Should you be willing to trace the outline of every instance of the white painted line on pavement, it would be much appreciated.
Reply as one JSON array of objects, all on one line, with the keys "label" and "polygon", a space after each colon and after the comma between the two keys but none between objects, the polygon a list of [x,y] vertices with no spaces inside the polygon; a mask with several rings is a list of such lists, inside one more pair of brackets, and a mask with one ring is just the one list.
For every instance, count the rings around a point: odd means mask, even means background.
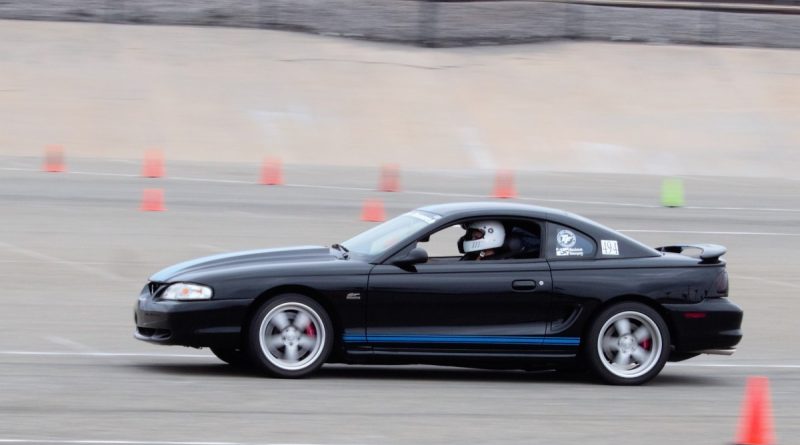
[{"label": "white painted line on pavement", "polygon": [[[130,260],[110,260],[105,262],[91,261],[82,261],[81,264],[88,266],[92,265],[97,266],[105,266],[111,264],[138,265],[143,265],[152,266],[151,262],[144,260],[140,261]],[[41,264],[34,259],[30,259],[20,260],[18,259],[14,260],[0,260],[0,264]]]},{"label": "white painted line on pavement", "polygon": [[66,260],[48,255],[35,251],[13,245],[0,241],[0,246],[7,249],[26,256],[39,260],[53,263],[63,265],[82,272],[89,273],[96,276],[116,281],[127,281],[124,277],[108,272],[100,268],[88,266],[78,262]]},{"label": "white painted line on pavement", "polygon": [[727,207],[705,206],[684,206],[683,208],[687,209],[696,210],[720,210],[724,211],[728,210],[733,211],[755,211],[778,212],[800,212],[800,209],[774,208],[759,208],[737,207]]},{"label": "white painted line on pavement", "polygon": [[223,179],[196,178],[188,177],[168,177],[163,179],[168,179],[180,181],[195,182],[206,182],[228,184],[243,184],[256,185],[258,184],[254,181],[233,180]]},{"label": "white painted line on pavement", "polygon": [[0,438],[0,443],[32,443],[55,444],[89,444],[140,445],[228,445],[244,445],[243,443],[233,442],[187,442],[165,441],[141,441],[119,440],[70,440],[48,439],[8,439]]},{"label": "white painted line on pavement", "polygon": [[[140,177],[140,175],[134,174],[111,173],[97,172],[91,172],[71,171],[67,171],[59,174],[73,174],[82,175],[97,176],[120,177]],[[2,167],[0,170],[7,171],[11,171],[32,172],[41,173],[41,170],[36,169],[24,168],[20,168]]]},{"label": "white painted line on pavement", "polygon": [[[0,355],[44,356],[75,356],[98,357],[140,357],[163,358],[173,358],[216,359],[214,355],[190,354],[170,354],[114,352],[70,352],[48,351],[26,351],[0,350]],[[668,363],[667,366],[696,367],[744,368],[783,369],[800,369],[800,364],[759,364],[715,363],[682,363]]]},{"label": "white painted line on pavement", "polygon": [[44,338],[49,341],[55,344],[66,347],[75,351],[85,353],[96,352],[95,350],[87,345],[63,337],[55,336],[45,336]]},{"label": "white painted line on pavement", "polygon": [[[617,206],[643,208],[661,208],[657,205],[584,200],[556,199],[529,197],[519,197],[520,200],[542,202],[599,205]],[[483,199],[490,198],[486,195],[444,192],[437,192],[410,190],[405,190],[397,193],[413,194],[431,196],[456,197]],[[294,188],[307,188],[352,191],[377,191],[376,189],[363,187],[298,184],[286,184],[282,186]],[[255,184],[255,181],[232,180],[203,178],[181,177],[169,177],[164,179],[183,181],[234,184]],[[685,208],[712,210],[736,210],[800,212],[800,209],[767,209],[736,207],[704,207],[697,206]],[[72,174],[98,176],[123,177],[139,177],[139,175],[95,172],[69,171],[65,173]],[[31,169],[7,168],[0,168],[0,170],[39,172],[39,170]]]},{"label": "white painted line on pavement", "polygon": [[[379,193],[379,191],[375,188],[358,187],[348,186],[336,186],[324,185],[302,184],[284,184],[285,187],[301,188],[324,189],[334,190],[355,191],[366,191]],[[396,193],[403,193],[401,192],[393,192]],[[414,193],[412,192],[406,192],[409,193]]]},{"label": "white painted line on pavement", "polygon": [[315,221],[321,223],[327,223],[331,221],[352,222],[352,218],[339,218],[327,217],[323,220],[318,216],[281,215],[272,213],[268,214],[236,210],[227,212],[227,214],[231,214],[262,219],[273,220],[278,220],[295,221],[302,220]]},{"label": "white painted line on pavement", "polygon": [[575,204],[601,205],[608,206],[643,208],[654,209],[659,208],[662,206],[646,204],[626,203],[617,202],[597,201],[562,199],[552,199],[529,197],[519,197],[518,199],[527,201],[546,202],[558,203]]},{"label": "white painted line on pavement", "polygon": [[152,441],[130,440],[85,440],[39,439],[28,439],[0,438],[0,443],[21,444],[33,443],[52,444],[77,445],[175,445],[321,445],[310,443],[264,443],[242,442],[220,442],[198,441]]},{"label": "white painted line on pavement", "polygon": [[695,364],[691,363],[684,363],[667,363],[668,366],[687,367],[723,368],[738,368],[783,369],[800,369],[800,364],[733,364],[711,363],[699,363]]},{"label": "white painted line on pavement", "polygon": [[203,358],[201,359],[216,358],[209,354],[205,355],[197,354],[166,354],[144,353],[110,352],[77,352],[55,351],[25,351],[6,350],[0,351],[0,355],[44,356],[74,356],[97,357],[142,357],[165,358]]},{"label": "white painted line on pavement", "polygon": [[[558,199],[535,197],[529,197],[519,196],[517,200],[547,203],[576,204],[655,209],[663,207],[658,205],[587,200]],[[800,213],[800,208],[770,208],[736,207],[696,206],[684,206],[683,209],[698,210],[735,211],[780,212]],[[491,199],[490,195],[424,191],[412,190],[407,190],[394,193],[401,194],[409,194],[429,196],[456,197],[482,199]],[[305,188],[350,191],[358,191],[379,192],[376,188],[345,186],[339,186],[304,184],[285,184],[281,187],[294,188]],[[257,185],[255,180],[251,181],[184,177],[165,177],[165,181],[171,180],[197,182],[229,184],[236,184]],[[117,177],[123,177],[132,178],[141,176],[136,174],[107,173],[97,172],[68,171],[63,174]],[[0,171],[20,171],[41,173],[36,169],[31,169],[0,167]]]},{"label": "white painted line on pavement", "polygon": [[754,232],[732,231],[692,231],[672,230],[638,229],[622,229],[618,232],[639,233],[662,233],[685,234],[721,235],[731,235],[754,236],[777,236],[800,237],[800,233],[768,232]]},{"label": "white painted line on pavement", "polygon": [[7,171],[12,171],[33,172],[41,172],[41,170],[32,169],[30,168],[10,167],[2,167],[0,170]]},{"label": "white painted line on pavement", "polygon": [[[567,204],[577,204],[598,205],[624,207],[645,208],[660,208],[660,206],[655,205],[628,203],[601,201],[563,199],[557,199],[534,197],[526,197],[520,196],[515,199],[524,201]],[[433,192],[427,191],[407,190],[396,193],[403,193],[430,196],[455,197],[480,199],[484,200],[493,198],[487,195],[469,194],[446,192]]]},{"label": "white painted line on pavement", "polygon": [[0,438],[0,443],[21,444],[35,443],[48,444],[79,445],[315,445],[306,443],[289,444],[267,443],[235,442],[219,442],[197,441],[151,441],[129,440],[71,440],[49,439],[24,439]]}]

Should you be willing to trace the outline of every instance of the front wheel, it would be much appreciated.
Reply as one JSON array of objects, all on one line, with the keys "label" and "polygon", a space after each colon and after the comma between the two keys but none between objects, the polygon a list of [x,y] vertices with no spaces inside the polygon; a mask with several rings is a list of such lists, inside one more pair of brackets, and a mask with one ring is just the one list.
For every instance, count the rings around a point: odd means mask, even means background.
[{"label": "front wheel", "polygon": [[636,385],[644,383],[655,377],[662,369],[666,363],[670,341],[669,331],[661,316],[653,309],[643,304],[634,302],[627,302],[614,305],[602,311],[592,324],[584,353],[588,363],[595,374],[607,383],[621,385]]},{"label": "front wheel", "polygon": [[257,310],[249,329],[249,349],[253,362],[269,374],[277,377],[296,378],[307,376],[317,370],[326,360],[332,348],[333,332],[331,320],[322,306],[314,300],[306,296],[298,294],[285,294],[274,298]]}]

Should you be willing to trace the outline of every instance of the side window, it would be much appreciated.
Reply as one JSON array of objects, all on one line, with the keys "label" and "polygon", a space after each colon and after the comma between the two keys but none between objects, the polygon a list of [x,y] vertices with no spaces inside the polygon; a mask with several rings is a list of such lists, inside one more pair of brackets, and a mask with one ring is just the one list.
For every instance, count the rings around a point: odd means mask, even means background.
[{"label": "side window", "polygon": [[538,223],[530,221],[511,221],[507,224],[506,245],[507,253],[510,259],[533,259],[540,258],[542,241],[541,236],[541,229]]},{"label": "side window", "polygon": [[428,253],[430,258],[445,257],[451,257],[457,259],[462,256],[458,249],[458,241],[460,237],[464,235],[465,230],[459,225],[453,225],[434,233],[426,239],[418,241],[418,246],[424,248]]},{"label": "side window", "polygon": [[490,219],[492,220],[481,220],[467,221],[450,226],[432,234],[428,237],[418,241],[418,246],[424,248],[428,253],[431,260],[477,260],[481,251],[460,251],[466,250],[463,244],[467,239],[469,225],[476,222],[479,226],[486,221],[492,221],[499,224],[504,233],[501,246],[483,248],[487,254],[479,258],[485,260],[540,259],[541,233],[541,227],[539,223],[531,220],[503,219]]},{"label": "side window", "polygon": [[594,258],[596,250],[596,243],[592,238],[585,234],[572,228],[552,223],[548,223],[548,235],[551,239],[547,241],[548,250],[547,254],[548,258],[559,259]]}]

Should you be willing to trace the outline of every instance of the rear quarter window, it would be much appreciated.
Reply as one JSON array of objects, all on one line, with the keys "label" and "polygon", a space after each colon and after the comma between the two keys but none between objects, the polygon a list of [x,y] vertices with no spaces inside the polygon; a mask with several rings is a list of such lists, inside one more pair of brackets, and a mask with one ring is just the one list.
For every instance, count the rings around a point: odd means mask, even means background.
[{"label": "rear quarter window", "polygon": [[587,259],[594,258],[597,249],[595,241],[590,237],[584,233],[569,227],[553,223],[549,223],[547,233],[549,238],[546,243],[547,247],[547,257],[551,259],[569,259],[573,260],[586,258]]}]

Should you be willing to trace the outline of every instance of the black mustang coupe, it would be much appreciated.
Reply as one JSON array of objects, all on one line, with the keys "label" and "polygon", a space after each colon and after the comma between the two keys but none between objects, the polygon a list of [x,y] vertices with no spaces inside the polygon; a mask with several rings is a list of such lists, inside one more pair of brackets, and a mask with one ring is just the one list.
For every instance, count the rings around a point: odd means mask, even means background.
[{"label": "black mustang coupe", "polygon": [[222,360],[235,365],[251,364],[277,377],[304,377],[327,363],[435,364],[492,368],[588,368],[606,382],[614,384],[641,384],[655,377],[667,361],[681,361],[702,354],[732,354],[741,337],[742,310],[729,300],[723,247],[710,244],[680,245],[652,248],[587,219],[561,210],[507,203],[457,203],[423,207],[382,223],[340,244],[250,251],[206,257],[171,266],[153,275],[141,292],[135,310],[135,338],[159,344],[207,347]]}]

